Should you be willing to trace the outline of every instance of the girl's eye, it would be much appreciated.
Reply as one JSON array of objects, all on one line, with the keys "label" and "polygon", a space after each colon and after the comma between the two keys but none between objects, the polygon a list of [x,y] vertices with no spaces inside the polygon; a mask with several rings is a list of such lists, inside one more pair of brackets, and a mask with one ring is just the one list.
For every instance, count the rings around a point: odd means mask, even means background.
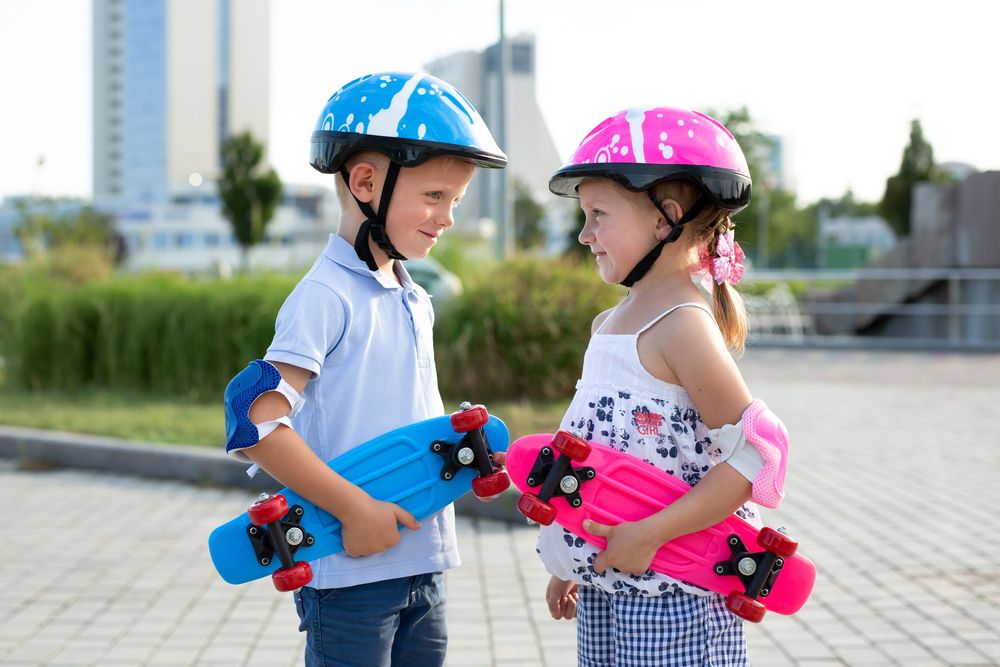
[{"label": "girl's eye", "polygon": [[441,196],[441,192],[431,192],[427,193],[427,195],[430,199],[436,202],[440,200]]}]

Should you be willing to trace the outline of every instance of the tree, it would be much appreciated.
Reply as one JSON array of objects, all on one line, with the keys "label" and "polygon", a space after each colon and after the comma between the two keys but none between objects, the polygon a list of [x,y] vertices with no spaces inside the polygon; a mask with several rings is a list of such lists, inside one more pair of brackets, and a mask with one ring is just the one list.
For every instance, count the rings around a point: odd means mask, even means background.
[{"label": "tree", "polygon": [[23,202],[18,204],[19,218],[13,229],[25,255],[30,260],[65,248],[84,247],[99,250],[113,265],[119,265],[125,260],[126,254],[124,239],[115,229],[114,218],[89,206],[85,206],[71,213],[57,214],[55,201],[48,201],[45,208],[37,206],[33,208]]},{"label": "tree", "polygon": [[752,180],[752,195],[750,204],[733,218],[736,229],[736,240],[760,268],[764,255],[759,246],[761,223],[767,224],[767,267],[784,266],[808,266],[814,262],[816,242],[816,219],[797,206],[794,194],[782,188],[769,163],[776,149],[775,139],[759,130],[747,108],[741,107],[735,110],[719,113],[710,111],[709,115],[718,119],[733,134],[746,157]]},{"label": "tree", "polygon": [[518,179],[513,182],[514,200],[515,237],[518,245],[521,249],[530,249],[543,245],[546,238],[541,222],[545,214],[545,208],[534,199],[529,187]]},{"label": "tree", "polygon": [[263,147],[248,131],[229,137],[222,147],[222,175],[218,182],[219,193],[222,204],[222,212],[232,226],[234,235],[242,250],[242,265],[246,270],[249,249],[263,240],[266,228],[273,215],[282,195],[282,185],[277,173],[273,168],[262,174],[258,174],[263,156]]},{"label": "tree", "polygon": [[911,123],[910,140],[904,150],[899,171],[896,175],[889,177],[886,182],[886,188],[882,199],[878,206],[878,212],[889,224],[899,237],[909,234],[911,224],[912,190],[916,183],[928,181],[945,182],[948,178],[934,165],[933,148],[924,138],[920,121],[915,118]]}]

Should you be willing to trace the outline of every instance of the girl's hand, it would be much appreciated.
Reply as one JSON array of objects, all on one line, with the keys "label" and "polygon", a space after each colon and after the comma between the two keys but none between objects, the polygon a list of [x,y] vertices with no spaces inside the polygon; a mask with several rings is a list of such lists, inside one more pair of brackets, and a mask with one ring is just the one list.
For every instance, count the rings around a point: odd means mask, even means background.
[{"label": "girl's hand", "polygon": [[648,570],[655,553],[662,544],[655,537],[651,537],[652,530],[642,522],[626,522],[613,526],[604,525],[591,520],[585,520],[582,528],[593,535],[607,538],[607,548],[597,556],[593,565],[596,572],[602,573],[609,567],[638,576],[644,575]]},{"label": "girl's hand", "polygon": [[571,581],[564,581],[552,575],[547,587],[546,598],[550,613],[555,620],[563,619],[570,620],[575,618],[578,600],[578,585]]},{"label": "girl's hand", "polygon": [[[494,473],[500,472],[503,470],[506,453],[504,452],[495,452],[493,455],[493,469]],[[495,495],[484,497],[475,496],[479,501],[487,503],[492,502],[504,494],[500,493]]]}]

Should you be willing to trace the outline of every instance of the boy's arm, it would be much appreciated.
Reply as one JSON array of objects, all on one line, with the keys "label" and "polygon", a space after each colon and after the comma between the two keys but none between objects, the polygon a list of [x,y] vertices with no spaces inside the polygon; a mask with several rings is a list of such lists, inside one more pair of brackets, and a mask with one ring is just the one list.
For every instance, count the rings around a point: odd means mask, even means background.
[{"label": "boy's arm", "polygon": [[[400,541],[397,522],[416,531],[421,526],[410,513],[396,505],[375,500],[359,487],[343,478],[322,461],[293,429],[281,425],[256,445],[242,450],[253,462],[259,465],[280,482],[339,519],[343,525],[342,534],[345,550],[351,556],[369,555],[387,549]],[[257,424],[289,414],[291,407],[282,395],[273,391],[261,395],[248,411],[251,422]],[[310,371],[286,363],[272,362],[286,382],[301,394],[311,376]]]}]

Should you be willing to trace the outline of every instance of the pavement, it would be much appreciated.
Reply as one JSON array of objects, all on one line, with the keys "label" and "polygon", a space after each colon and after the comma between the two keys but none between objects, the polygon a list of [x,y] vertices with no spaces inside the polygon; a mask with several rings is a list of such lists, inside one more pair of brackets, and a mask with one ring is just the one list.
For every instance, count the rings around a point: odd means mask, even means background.
[{"label": "pavement", "polygon": [[[756,667],[860,665],[1000,665],[1000,472],[1000,441],[995,426],[1000,398],[1000,355],[767,349],[750,351],[739,363],[754,395],[765,399],[787,424],[793,438],[786,499],[778,511],[764,511],[766,523],[786,526],[820,571],[814,593],[802,611],[787,618],[770,613],[761,624],[747,626],[751,662]],[[207,556],[206,537],[212,528],[241,510],[255,494],[249,489],[216,488],[120,473],[29,465],[0,458],[0,483],[6,508],[0,565],[0,666],[13,667],[44,665],[302,665],[303,642],[290,596],[275,592],[267,579],[234,588],[218,579]],[[458,519],[463,566],[445,574],[449,598],[449,667],[561,666],[575,664],[575,625],[549,618],[542,599],[547,578],[533,550],[536,527],[465,514]]]}]

